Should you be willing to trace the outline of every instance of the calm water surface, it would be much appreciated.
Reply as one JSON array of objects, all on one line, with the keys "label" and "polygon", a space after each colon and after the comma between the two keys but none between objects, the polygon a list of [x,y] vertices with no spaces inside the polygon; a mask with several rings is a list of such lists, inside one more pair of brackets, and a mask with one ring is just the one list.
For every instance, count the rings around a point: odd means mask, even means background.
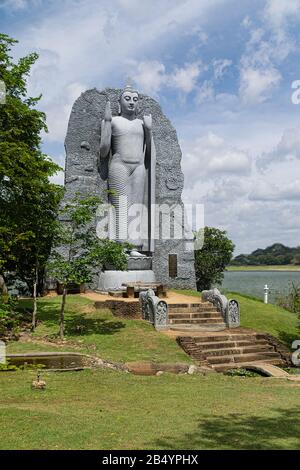
[{"label": "calm water surface", "polygon": [[263,300],[264,294],[264,285],[267,284],[270,289],[269,292],[269,302],[274,303],[279,295],[285,293],[289,290],[289,286],[293,283],[300,286],[300,272],[274,271],[227,271],[225,273],[224,280],[221,287],[227,290],[255,296]]}]

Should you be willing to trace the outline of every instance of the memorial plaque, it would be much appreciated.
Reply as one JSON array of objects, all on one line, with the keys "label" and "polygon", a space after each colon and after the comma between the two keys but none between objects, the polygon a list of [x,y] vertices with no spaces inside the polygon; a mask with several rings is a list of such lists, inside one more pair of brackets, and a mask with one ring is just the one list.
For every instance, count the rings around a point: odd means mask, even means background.
[{"label": "memorial plaque", "polygon": [[177,254],[169,254],[169,277],[174,278],[178,277],[177,276]]}]

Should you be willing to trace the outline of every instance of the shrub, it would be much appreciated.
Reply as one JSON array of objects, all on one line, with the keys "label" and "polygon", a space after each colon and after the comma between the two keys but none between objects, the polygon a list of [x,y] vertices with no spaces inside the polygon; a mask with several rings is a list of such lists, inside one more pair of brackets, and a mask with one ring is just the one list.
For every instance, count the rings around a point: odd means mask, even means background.
[{"label": "shrub", "polygon": [[232,369],[225,372],[225,375],[231,376],[246,377],[256,377],[262,375],[255,371],[251,371],[243,368],[235,368],[237,369]]},{"label": "shrub", "polygon": [[279,296],[276,300],[276,303],[281,307],[293,313],[300,315],[300,285],[298,285],[298,286],[293,283],[291,283],[288,293],[284,295]]},{"label": "shrub", "polygon": [[20,320],[21,322],[20,314],[16,310],[16,301],[10,297],[4,297],[3,295],[0,299],[0,339],[3,340],[7,339],[14,338],[18,335]]}]

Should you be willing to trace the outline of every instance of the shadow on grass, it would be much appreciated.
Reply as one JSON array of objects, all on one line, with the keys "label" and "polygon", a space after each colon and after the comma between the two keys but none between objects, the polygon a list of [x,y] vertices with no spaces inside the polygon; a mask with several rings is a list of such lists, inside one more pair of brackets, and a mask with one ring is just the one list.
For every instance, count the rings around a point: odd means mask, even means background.
[{"label": "shadow on grass", "polygon": [[198,427],[193,434],[185,434],[175,440],[172,437],[155,441],[155,445],[163,449],[232,449],[239,450],[246,449],[253,450],[255,449],[260,450],[275,449],[279,450],[288,449],[300,449],[299,429],[300,423],[300,409],[295,407],[288,410],[284,409],[273,409],[274,415],[270,417],[252,416],[245,416],[241,414],[231,414],[224,416],[211,416],[199,420]]},{"label": "shadow on grass", "polygon": [[77,315],[73,317],[66,320],[66,334],[74,336],[75,335],[101,334],[110,335],[118,332],[126,326],[123,322],[119,321],[110,321],[106,319],[95,319],[85,318],[84,315]]},{"label": "shadow on grass", "polygon": [[[71,305],[69,305],[66,310],[65,317],[65,333],[68,335],[86,335],[95,334],[110,335],[116,333],[126,327],[125,323],[104,318],[89,318],[83,313],[74,311],[70,314]],[[47,327],[58,327],[60,308],[60,304],[54,304],[51,302],[44,302],[39,304],[38,317]]]}]

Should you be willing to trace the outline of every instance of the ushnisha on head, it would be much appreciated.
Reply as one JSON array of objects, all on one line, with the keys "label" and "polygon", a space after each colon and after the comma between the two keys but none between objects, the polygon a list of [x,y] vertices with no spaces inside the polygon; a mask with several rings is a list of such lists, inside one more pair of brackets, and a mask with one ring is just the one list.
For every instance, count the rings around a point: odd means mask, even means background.
[{"label": "ushnisha on head", "polygon": [[133,88],[132,86],[128,85],[123,89],[123,90],[120,96],[119,101],[119,114],[128,117],[133,117],[137,115],[138,109],[139,95],[138,91]]}]

